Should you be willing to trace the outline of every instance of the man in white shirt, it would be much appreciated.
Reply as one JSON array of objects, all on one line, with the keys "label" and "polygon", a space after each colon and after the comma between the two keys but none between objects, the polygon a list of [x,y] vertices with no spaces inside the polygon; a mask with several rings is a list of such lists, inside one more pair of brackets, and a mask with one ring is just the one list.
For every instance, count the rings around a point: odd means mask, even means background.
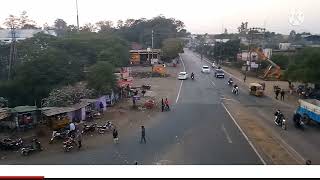
[{"label": "man in white shirt", "polygon": [[76,128],[74,123],[72,123],[74,122],[70,123],[69,127],[70,129],[70,134],[69,132],[70,136],[71,136],[75,134],[75,132]]}]

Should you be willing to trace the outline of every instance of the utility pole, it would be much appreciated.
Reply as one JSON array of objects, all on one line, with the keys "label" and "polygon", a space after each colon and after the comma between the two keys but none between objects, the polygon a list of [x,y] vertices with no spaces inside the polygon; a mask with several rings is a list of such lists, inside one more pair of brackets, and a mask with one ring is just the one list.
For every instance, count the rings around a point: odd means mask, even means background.
[{"label": "utility pole", "polygon": [[76,0],[76,5],[77,19],[77,29],[79,33],[79,22],[78,9],[78,0]]},{"label": "utility pole", "polygon": [[154,47],[154,32],[152,28],[152,50]]},{"label": "utility pole", "polygon": [[11,28],[11,40],[10,53],[9,58],[8,75],[8,80],[12,79],[11,78],[11,73],[12,65],[15,61],[17,56],[16,41],[16,33],[15,31],[16,29],[13,25]]}]

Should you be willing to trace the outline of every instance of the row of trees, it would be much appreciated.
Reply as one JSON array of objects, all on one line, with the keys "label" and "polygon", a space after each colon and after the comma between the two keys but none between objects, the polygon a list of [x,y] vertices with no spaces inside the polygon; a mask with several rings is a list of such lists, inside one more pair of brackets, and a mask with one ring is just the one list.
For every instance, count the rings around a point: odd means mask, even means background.
[{"label": "row of trees", "polygon": [[[163,15],[152,19],[128,20],[124,22],[118,22],[117,28],[109,21],[100,21],[94,25],[87,24],[79,29],[73,25],[68,25],[63,19],[57,19],[54,24],[54,28],[59,36],[56,37],[40,33],[31,38],[16,43],[17,50],[17,57],[13,65],[12,70],[11,81],[7,80],[9,52],[10,52],[10,44],[0,44],[0,95],[7,98],[10,106],[42,104],[47,105],[62,106],[70,104],[70,101],[78,102],[80,96],[76,95],[77,98],[71,95],[67,98],[66,94],[74,92],[81,92],[76,89],[83,88],[82,86],[73,85],[82,82],[86,85],[82,92],[88,92],[93,93],[93,96],[104,94],[108,92],[115,87],[116,79],[113,73],[117,67],[126,66],[129,61],[129,54],[130,42],[136,42],[140,43],[146,47],[151,44],[151,38],[150,33],[154,30],[155,47],[163,48],[167,57],[172,58],[182,51],[183,46],[181,41],[176,38],[187,35],[183,28],[184,24],[180,21],[173,19],[167,19]],[[10,19],[11,25],[21,29],[26,26],[19,23],[21,19],[14,16]],[[64,103],[62,99],[69,100]],[[52,100],[57,98],[57,102]],[[28,19],[27,24],[31,23]]]}]

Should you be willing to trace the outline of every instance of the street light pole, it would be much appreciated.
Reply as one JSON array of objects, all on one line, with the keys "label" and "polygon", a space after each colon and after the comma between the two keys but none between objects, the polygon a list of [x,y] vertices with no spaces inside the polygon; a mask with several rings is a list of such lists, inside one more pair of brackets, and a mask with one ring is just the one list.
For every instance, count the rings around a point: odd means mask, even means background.
[{"label": "street light pole", "polygon": [[78,0],[76,0],[76,5],[77,19],[77,29],[79,33],[79,22],[78,9]]}]

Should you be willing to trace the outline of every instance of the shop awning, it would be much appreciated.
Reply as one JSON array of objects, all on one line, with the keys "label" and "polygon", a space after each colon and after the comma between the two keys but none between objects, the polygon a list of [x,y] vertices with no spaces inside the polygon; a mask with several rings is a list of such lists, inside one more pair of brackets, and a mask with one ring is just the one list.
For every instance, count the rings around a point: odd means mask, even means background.
[{"label": "shop awning", "polygon": [[47,107],[49,108],[42,109],[42,113],[46,116],[51,116],[70,112],[77,110],[76,109],[69,107]]},{"label": "shop awning", "polygon": [[16,107],[11,109],[11,112],[14,113],[20,113],[31,112],[36,111],[39,109],[35,106],[18,106]]}]

